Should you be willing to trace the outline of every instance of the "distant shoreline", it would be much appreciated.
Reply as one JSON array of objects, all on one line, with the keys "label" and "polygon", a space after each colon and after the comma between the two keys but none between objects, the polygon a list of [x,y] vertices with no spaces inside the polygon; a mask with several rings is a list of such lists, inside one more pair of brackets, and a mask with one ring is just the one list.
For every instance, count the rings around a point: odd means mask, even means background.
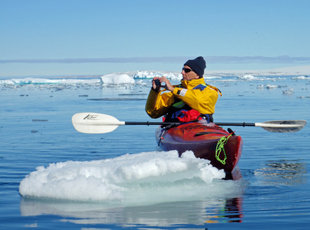
[{"label": "distant shoreline", "polygon": [[[220,76],[222,77],[229,76],[256,75],[257,76],[291,76],[306,75],[306,76],[310,75],[310,66],[309,65],[305,66],[299,66],[279,68],[269,69],[263,70],[265,69],[259,70],[210,70],[206,69],[204,77],[207,77],[211,75]],[[26,78],[30,77],[33,78],[53,78],[57,79],[62,78],[66,78],[70,79],[75,78],[97,78],[110,73],[103,73],[101,74],[80,74],[82,75],[76,74],[56,74],[58,75],[48,74],[43,75],[35,74],[31,75],[31,74],[11,76],[0,76],[0,79]],[[165,74],[166,73],[180,74],[179,72],[154,70],[138,70],[134,71],[113,72],[116,74],[120,74],[125,73],[130,75],[134,75],[135,73],[142,72],[152,72]]]},{"label": "distant shoreline", "polygon": [[264,76],[283,76],[302,75],[310,75],[310,68],[309,64],[304,66],[282,67],[282,68],[263,69],[259,70],[225,70],[221,71],[219,70],[210,71],[206,70],[206,74],[216,74],[214,75],[223,74],[232,74],[239,75],[250,74]]}]

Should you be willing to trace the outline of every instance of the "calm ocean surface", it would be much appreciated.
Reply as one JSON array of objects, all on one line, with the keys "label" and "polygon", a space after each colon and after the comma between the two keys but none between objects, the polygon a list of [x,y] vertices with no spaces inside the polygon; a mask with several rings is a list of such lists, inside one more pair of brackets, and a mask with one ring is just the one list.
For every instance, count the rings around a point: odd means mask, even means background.
[{"label": "calm ocean surface", "polygon": [[[244,141],[243,152],[238,166],[242,179],[231,181],[217,179],[222,174],[202,160],[189,159],[177,159],[172,152],[161,152],[157,147],[155,140],[155,127],[141,126],[123,126],[111,133],[99,135],[89,135],[76,132],[71,123],[72,115],[79,112],[95,112],[109,114],[125,121],[143,121],[152,120],[145,114],[144,107],[151,79],[124,79],[123,84],[104,83],[96,77],[80,78],[0,79],[1,104],[0,127],[0,229],[250,229],[309,229],[310,213],[310,76],[248,76],[242,77],[232,76],[218,77],[206,81],[222,90],[223,95],[219,100],[216,108],[215,121],[232,122],[260,122],[270,120],[305,120],[309,123],[301,131],[294,133],[271,133],[258,127],[233,127],[237,134],[242,135]],[[200,174],[203,169],[210,173],[201,178]]]}]

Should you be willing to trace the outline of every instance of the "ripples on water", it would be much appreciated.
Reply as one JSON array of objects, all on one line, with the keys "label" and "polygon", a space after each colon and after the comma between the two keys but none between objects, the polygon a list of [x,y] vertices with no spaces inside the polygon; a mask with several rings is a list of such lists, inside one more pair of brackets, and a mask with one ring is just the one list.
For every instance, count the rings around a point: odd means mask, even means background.
[{"label": "ripples on water", "polygon": [[[125,199],[98,201],[82,201],[66,199],[23,197],[19,196],[19,186],[21,181],[40,166],[47,168],[50,164],[62,162],[66,164],[72,161],[80,163],[85,166],[86,162],[116,158],[127,153],[138,154],[157,151],[154,135],[155,127],[122,127],[112,133],[103,135],[88,135],[77,133],[71,125],[71,116],[77,112],[98,112],[110,114],[121,120],[138,121],[150,120],[144,112],[144,106],[149,87],[149,80],[145,79],[136,86],[105,87],[96,82],[89,81],[85,84],[44,85],[32,84],[1,86],[1,103],[0,184],[1,228],[34,228],[57,229],[93,228],[116,229],[126,228],[143,229],[193,229],[242,228],[265,229],[277,227],[283,229],[306,229],[310,218],[309,177],[309,155],[310,143],[307,139],[310,135],[309,125],[298,133],[284,134],[270,133],[259,128],[248,128],[238,127],[232,128],[244,138],[243,154],[239,163],[241,179],[235,181],[215,180],[203,186],[201,179],[188,180],[187,176],[192,174],[183,172],[177,176],[182,179],[171,184],[160,183],[167,178],[165,174],[157,176],[152,185],[145,182],[123,185],[123,188],[137,187],[129,193],[123,193],[130,196],[130,203]],[[219,99],[215,120],[220,121],[257,121],[287,119],[303,119],[309,121],[309,80],[288,78],[267,80],[255,79],[231,79],[227,81],[220,79],[209,82],[219,87],[224,95]],[[57,174],[50,174],[46,182],[56,181]],[[291,88],[295,89],[289,94],[282,93]],[[66,187],[55,187],[55,193]],[[237,225],[222,225],[223,223],[241,223]],[[76,177],[77,184],[81,184],[80,177]],[[282,87],[270,87],[275,84]],[[66,194],[70,198],[70,190]],[[140,192],[135,196],[135,191]]]}]

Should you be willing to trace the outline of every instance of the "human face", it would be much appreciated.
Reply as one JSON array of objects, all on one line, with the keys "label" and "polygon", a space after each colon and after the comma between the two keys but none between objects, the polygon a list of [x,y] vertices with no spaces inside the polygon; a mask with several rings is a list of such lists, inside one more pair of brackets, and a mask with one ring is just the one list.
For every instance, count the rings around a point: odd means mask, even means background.
[{"label": "human face", "polygon": [[181,74],[182,72],[183,80],[185,80],[189,81],[193,79],[198,79],[199,77],[189,66],[185,65],[183,68]]}]

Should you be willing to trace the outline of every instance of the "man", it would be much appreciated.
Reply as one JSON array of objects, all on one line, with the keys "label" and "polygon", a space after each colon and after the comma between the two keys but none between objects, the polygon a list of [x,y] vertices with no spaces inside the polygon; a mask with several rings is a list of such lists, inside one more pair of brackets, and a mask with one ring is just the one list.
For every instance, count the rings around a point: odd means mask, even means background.
[{"label": "man", "polygon": [[[200,56],[195,59],[187,61],[184,65],[182,72],[183,78],[180,85],[175,86],[171,85],[170,81],[165,77],[154,77],[152,81],[152,87],[148,97],[145,109],[150,117],[155,118],[165,115],[165,121],[176,121],[187,122],[203,118],[209,122],[213,122],[212,116],[215,110],[215,105],[218,98],[218,94],[222,93],[215,87],[206,84],[203,78],[204,70],[206,66],[205,60]],[[165,90],[160,91],[160,84],[165,83]]]}]

